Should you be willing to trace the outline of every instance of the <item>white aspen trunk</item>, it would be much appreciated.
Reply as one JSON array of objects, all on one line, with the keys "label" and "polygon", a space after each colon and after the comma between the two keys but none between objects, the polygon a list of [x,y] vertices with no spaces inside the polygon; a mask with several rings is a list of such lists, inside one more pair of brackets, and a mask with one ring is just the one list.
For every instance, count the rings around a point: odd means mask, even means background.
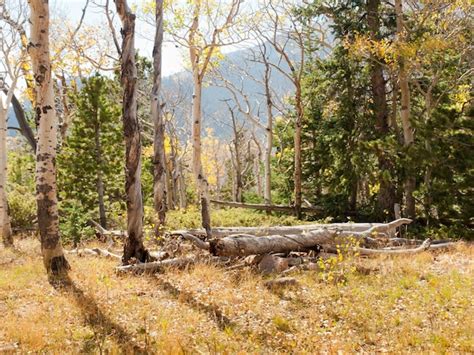
[{"label": "white aspen trunk", "polygon": [[206,231],[208,237],[211,238],[211,228],[210,209],[209,188],[208,183],[202,168],[201,153],[201,141],[202,111],[201,107],[202,101],[202,76],[200,65],[200,55],[196,46],[195,37],[198,31],[199,25],[199,17],[201,6],[201,1],[199,0],[195,3],[193,23],[189,32],[190,56],[193,73],[193,90],[192,113],[193,167],[193,171],[196,181],[197,189],[201,205],[202,226]]},{"label": "white aspen trunk", "polygon": [[154,208],[158,218],[155,224],[155,235],[158,236],[161,234],[161,227],[165,224],[167,205],[167,178],[164,142],[165,138],[165,125],[162,113],[160,99],[161,86],[163,27],[163,0],[156,0],[156,4],[155,19],[156,27],[153,52],[154,81],[152,91],[151,113],[154,124],[154,153],[153,157],[154,171]]},{"label": "white aspen trunk", "polygon": [[57,200],[56,165],[56,156],[58,125],[56,113],[54,107],[53,84],[51,76],[51,68],[49,48],[49,9],[48,2],[43,0],[29,0],[30,10],[30,42],[28,46],[31,58],[35,82],[36,104],[35,110],[38,127],[38,139],[36,155],[36,179],[38,214],[38,223],[44,264],[48,274],[60,274],[70,268],[63,251],[61,244],[59,230],[59,220]]},{"label": "white aspen trunk", "polygon": [[[2,240],[5,247],[9,247],[13,246],[13,242],[12,233],[8,208],[6,187],[7,181],[7,110],[7,106],[3,108],[3,100],[0,103],[0,237]],[[2,100],[1,96],[0,100]]]},{"label": "white aspen trunk", "polygon": [[272,109],[273,107],[270,88],[270,68],[269,64],[265,61],[265,89],[267,112],[266,140],[264,164],[264,200],[266,205],[271,205],[272,201],[271,194],[271,162],[273,142],[273,113]]},{"label": "white aspen trunk", "polygon": [[123,264],[127,264],[133,257],[142,262],[148,261],[150,257],[148,252],[143,245],[143,219],[144,215],[141,182],[141,142],[140,127],[137,115],[137,69],[135,63],[135,49],[134,45],[135,27],[135,16],[128,7],[126,0],[115,0],[117,11],[120,17],[122,25],[121,81],[123,89],[123,118],[124,134],[126,149],[126,175],[125,190],[127,198],[127,238],[124,244]]},{"label": "white aspen trunk", "polygon": [[[404,147],[409,147],[414,144],[414,135],[410,119],[410,112],[411,108],[410,93],[408,78],[403,57],[399,57],[399,82],[401,97],[401,108],[400,112],[403,131],[404,143]],[[412,172],[409,170],[404,183],[405,197],[405,213],[408,218],[415,218],[415,200],[413,194],[416,187],[416,179]],[[403,17],[402,0],[395,0],[395,7],[397,27],[397,35],[400,41],[404,39],[404,24]]]},{"label": "white aspen trunk", "polygon": [[210,205],[209,192],[209,188],[207,180],[204,175],[202,167],[201,154],[201,126],[202,120],[201,115],[202,85],[198,75],[194,75],[194,88],[192,108],[192,112],[193,128],[192,132],[193,142],[193,172],[195,176],[199,198],[201,203],[202,225],[209,237],[211,236]]}]

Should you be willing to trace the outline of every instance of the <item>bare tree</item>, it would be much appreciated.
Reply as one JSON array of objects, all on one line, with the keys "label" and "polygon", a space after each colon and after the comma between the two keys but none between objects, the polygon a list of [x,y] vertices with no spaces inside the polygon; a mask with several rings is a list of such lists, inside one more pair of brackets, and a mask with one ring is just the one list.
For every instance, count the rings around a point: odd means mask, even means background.
[{"label": "bare tree", "polygon": [[63,251],[61,244],[59,230],[59,220],[57,200],[56,167],[55,163],[56,158],[58,123],[54,107],[54,97],[49,46],[49,8],[48,3],[42,0],[29,0],[30,10],[30,43],[29,47],[35,81],[36,101],[36,111],[38,126],[38,144],[36,154],[36,177],[38,212],[38,221],[44,265],[49,274],[60,274],[70,268]]},{"label": "bare tree", "polygon": [[290,1],[278,0],[269,0],[263,2],[263,6],[261,10],[265,18],[265,26],[253,25],[263,39],[273,47],[279,56],[279,63],[268,63],[290,81],[294,87],[294,102],[296,110],[294,129],[294,197],[295,214],[298,218],[302,217],[301,211],[302,199],[302,162],[301,158],[302,148],[301,138],[302,132],[302,124],[304,116],[304,107],[302,93],[302,81],[304,70],[306,56],[305,49],[305,42],[307,38],[306,29],[298,20],[294,13],[293,5]]},{"label": "bare tree", "polygon": [[[1,6],[2,10],[2,21],[10,27],[19,36],[19,46],[16,47],[24,53],[27,51],[28,38],[24,28],[24,24],[27,20],[26,12],[20,1],[15,9],[16,18],[11,16],[5,4]],[[13,94],[11,101],[17,121],[18,121],[20,129],[20,133],[24,136],[34,152],[36,151],[36,142],[35,135],[26,118],[24,110],[20,102],[14,93]],[[29,64],[27,60],[21,60],[21,73],[25,81],[27,87],[26,91],[34,106],[34,83]],[[2,92],[8,96],[8,91],[5,87]],[[6,58],[5,52],[3,57]]]},{"label": "bare tree", "polygon": [[[276,102],[278,96],[271,87],[271,73],[272,69],[269,57],[269,48],[270,44],[257,40],[257,47],[248,49],[251,54],[247,61],[247,65],[255,65],[256,63],[262,66],[263,72],[260,79],[252,74],[248,68],[239,68],[232,64],[232,70],[236,71],[241,73],[241,83],[236,83],[226,78],[224,73],[218,72],[216,78],[215,85],[223,87],[229,91],[238,111],[256,128],[264,132],[265,138],[265,149],[263,162],[264,168],[264,190],[263,197],[267,205],[271,205],[271,163],[273,143],[273,130],[274,112],[282,110],[281,105]],[[244,83],[251,80],[260,86],[263,90],[259,94],[263,96],[265,103],[265,109],[266,123],[261,119],[260,102],[258,99],[251,99],[250,93],[246,91]]]},{"label": "bare tree", "polygon": [[[6,248],[13,246],[13,240],[7,198],[6,186],[7,182],[7,130],[8,110],[12,101],[14,96],[14,92],[20,73],[21,64],[24,58],[24,53],[21,49],[17,51],[19,38],[14,27],[8,26],[8,22],[4,21],[5,4],[0,0],[0,50],[2,54],[0,61],[0,236]],[[3,23],[7,24],[8,28],[3,28]],[[11,84],[6,83],[8,78]]]},{"label": "bare tree", "polygon": [[[404,146],[408,148],[414,144],[414,133],[411,122],[410,116],[411,104],[409,82],[405,61],[403,56],[398,56],[398,62],[399,68],[398,75],[401,98],[401,108],[400,113],[403,131],[404,142]],[[413,194],[416,187],[416,178],[412,172],[408,172],[404,182],[405,198],[405,212],[407,218],[415,218],[415,200]],[[399,41],[404,41],[406,32],[404,28],[402,1],[400,0],[395,0],[395,8],[396,20],[397,36]]]},{"label": "bare tree", "polygon": [[243,141],[243,125],[239,124],[237,120],[235,112],[235,108],[231,107],[227,100],[225,102],[229,111],[231,117],[232,125],[233,136],[232,143],[229,147],[231,153],[231,157],[232,163],[235,173],[235,181],[233,191],[234,191],[233,198],[234,202],[243,202],[242,196],[243,190],[242,163],[242,156],[241,149]]},{"label": "bare tree", "polygon": [[[191,16],[188,23],[183,24],[185,28],[182,32],[182,27],[172,33],[175,41],[189,50],[189,56],[191,64],[193,83],[192,116],[193,167],[199,198],[201,204],[202,224],[208,236],[211,237],[210,203],[209,196],[209,184],[203,170],[201,156],[202,104],[202,90],[205,77],[212,66],[216,55],[221,47],[235,43],[230,31],[235,21],[240,9],[241,0],[232,0],[229,5],[220,3],[214,4],[200,0],[192,1]],[[207,21],[203,25],[202,21],[203,16]]]},{"label": "bare tree", "polygon": [[167,205],[166,170],[166,164],[164,143],[165,137],[165,125],[162,113],[162,107],[160,102],[161,80],[162,53],[163,33],[163,0],[156,0],[155,4],[156,8],[155,10],[156,26],[153,54],[153,67],[154,67],[151,110],[152,118],[154,125],[154,137],[153,141],[154,149],[153,157],[154,171],[154,203],[155,213],[159,216],[155,228],[155,233],[158,237],[160,233],[160,226],[164,226],[165,222]]},{"label": "bare tree", "polygon": [[143,221],[144,215],[141,182],[141,143],[140,126],[137,115],[137,69],[135,63],[135,47],[134,43],[135,33],[135,15],[131,12],[126,0],[115,0],[116,8],[122,22],[121,73],[121,79],[123,90],[123,121],[126,150],[126,175],[125,190],[127,198],[127,237],[124,246],[123,264],[127,264],[132,257],[142,262],[149,260],[149,253],[145,248],[143,242]]}]

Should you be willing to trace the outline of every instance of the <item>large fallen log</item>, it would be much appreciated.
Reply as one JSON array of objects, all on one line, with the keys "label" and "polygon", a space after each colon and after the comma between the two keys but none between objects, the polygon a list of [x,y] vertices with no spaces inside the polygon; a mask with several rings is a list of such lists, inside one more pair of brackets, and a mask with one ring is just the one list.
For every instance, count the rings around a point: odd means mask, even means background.
[{"label": "large fallen log", "polygon": [[[291,206],[279,205],[252,204],[248,203],[230,202],[226,201],[214,200],[210,200],[213,204],[221,206],[238,208],[242,208],[258,210],[282,212],[291,213],[295,213],[295,208]],[[318,207],[301,207],[301,211],[305,213],[321,213],[322,209]]]},{"label": "large fallen log", "polygon": [[[211,254],[219,256],[240,256],[255,255],[271,253],[286,253],[294,251],[309,251],[321,245],[335,245],[347,242],[347,236],[341,235],[341,232],[333,230],[317,230],[299,235],[276,235],[261,237],[250,235],[234,235],[218,239],[214,239],[209,242]],[[368,235],[360,235],[352,237],[365,245]]]},{"label": "large fallen log", "polygon": [[[259,227],[218,227],[212,228],[212,236],[215,238],[220,238],[235,234],[244,234],[260,236],[273,235],[302,234],[313,230],[324,229],[337,230],[351,232],[365,232],[370,231],[374,232],[385,233],[391,236],[395,236],[396,228],[404,224],[410,224],[412,220],[404,218],[386,224],[380,223],[349,223],[313,224],[289,226]],[[172,231],[167,234],[171,235],[180,235],[187,234],[205,236],[206,232],[202,229],[193,229],[189,230],[182,230]]]}]

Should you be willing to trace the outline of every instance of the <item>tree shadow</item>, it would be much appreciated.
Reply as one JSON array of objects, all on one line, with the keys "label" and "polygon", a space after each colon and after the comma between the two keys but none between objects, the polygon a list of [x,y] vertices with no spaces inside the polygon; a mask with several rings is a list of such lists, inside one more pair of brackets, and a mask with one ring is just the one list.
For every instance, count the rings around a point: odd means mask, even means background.
[{"label": "tree shadow", "polygon": [[183,302],[192,308],[196,310],[204,313],[211,319],[215,321],[217,326],[220,330],[224,330],[226,328],[230,328],[234,326],[234,324],[231,319],[227,317],[219,307],[215,303],[206,304],[200,301],[189,291],[183,290],[173,285],[172,283],[165,279],[156,275],[155,274],[154,280],[157,281],[161,289],[165,291],[174,298]]},{"label": "tree shadow", "polygon": [[[84,291],[78,287],[67,273],[62,275],[50,276],[49,281],[54,288],[72,297],[72,298],[81,311],[86,323],[92,327],[94,332],[96,344],[102,354],[104,350],[103,347],[108,336],[114,337],[121,353],[147,354],[148,350],[137,343],[132,334],[128,333],[122,326],[116,323],[104,314],[100,309],[94,298],[86,295]],[[86,352],[91,352],[94,345],[86,342],[83,350]]]}]

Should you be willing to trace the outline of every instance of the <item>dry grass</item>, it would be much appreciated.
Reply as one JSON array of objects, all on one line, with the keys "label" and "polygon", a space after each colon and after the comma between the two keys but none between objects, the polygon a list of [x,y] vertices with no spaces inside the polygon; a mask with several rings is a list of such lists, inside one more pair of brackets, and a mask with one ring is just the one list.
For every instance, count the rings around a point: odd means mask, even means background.
[{"label": "dry grass", "polygon": [[474,305],[472,296],[474,289],[474,247],[465,245],[444,254],[425,253],[412,257],[365,259],[346,259],[326,268],[324,272],[307,271],[293,275],[301,286],[272,292],[263,286],[265,279],[249,270],[227,271],[212,265],[198,265],[185,271],[173,271],[153,276],[117,276],[114,272],[115,261],[92,257],[67,256],[72,266],[69,284],[57,289],[48,283],[39,254],[38,244],[30,238],[17,242],[17,252],[0,249],[0,350],[16,343],[20,352],[76,353],[109,351],[113,353],[135,352],[178,353],[200,352],[209,353],[261,353],[296,352],[301,353],[375,351],[404,352],[474,352]]}]

